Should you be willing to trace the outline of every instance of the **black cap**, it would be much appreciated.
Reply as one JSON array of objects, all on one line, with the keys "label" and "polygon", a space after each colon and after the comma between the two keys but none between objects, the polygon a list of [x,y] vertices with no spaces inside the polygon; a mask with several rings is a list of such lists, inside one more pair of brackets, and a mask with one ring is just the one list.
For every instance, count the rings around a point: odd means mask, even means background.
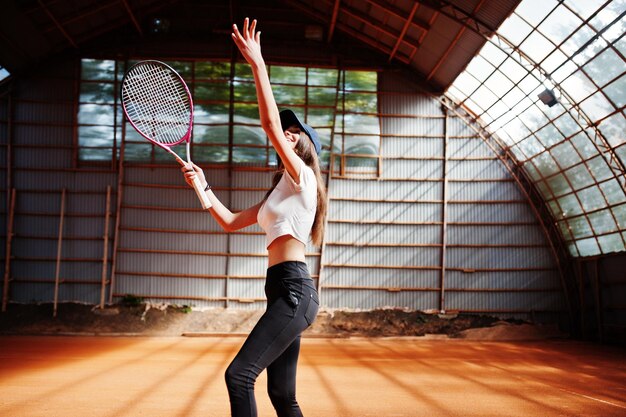
[{"label": "black cap", "polygon": [[287,130],[291,126],[295,125],[299,126],[301,130],[305,132],[314,144],[316,152],[319,155],[321,151],[321,143],[318,135],[316,131],[310,126],[300,121],[300,120],[292,110],[287,109],[280,112],[280,116],[281,124],[283,130]]}]

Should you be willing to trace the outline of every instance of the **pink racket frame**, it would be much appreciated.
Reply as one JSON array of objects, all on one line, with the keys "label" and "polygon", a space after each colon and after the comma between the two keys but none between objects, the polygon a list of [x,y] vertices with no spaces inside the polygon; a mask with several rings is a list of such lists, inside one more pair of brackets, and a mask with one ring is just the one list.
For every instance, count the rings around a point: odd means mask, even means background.
[{"label": "pink racket frame", "polygon": [[[184,141],[186,144],[187,163],[191,163],[190,154],[190,145],[192,132],[194,111],[193,110],[193,100],[188,86],[178,72],[168,65],[162,62],[154,60],[149,60],[136,63],[128,70],[122,82],[120,96],[122,99],[122,106],[125,117],[137,132],[143,137],[149,141],[164,149],[173,155],[181,166],[186,164],[170,147],[177,145]],[[153,139],[143,132],[133,121],[128,113],[123,99],[124,95],[123,92],[124,82],[132,69],[140,65],[145,65],[150,64],[165,67],[177,77],[183,86],[189,100],[189,116],[187,132],[178,140],[168,143],[163,143]],[[202,188],[199,178],[196,176],[193,182],[193,187],[202,205],[203,209],[208,209],[212,207],[209,199]]]},{"label": "pink racket frame", "polygon": [[[134,123],[128,113],[123,101],[122,102],[122,108],[126,119],[140,135],[149,141],[171,153],[182,166],[184,162],[170,147],[177,145],[184,141],[186,145],[187,162],[191,163],[190,156],[190,145],[193,127],[194,107],[191,93],[186,83],[182,77],[177,71],[167,64],[157,60],[145,60],[136,63],[129,68],[121,84],[120,90],[123,88],[125,78],[135,67],[150,64],[166,67],[168,69],[179,79],[186,93],[189,100],[190,112],[188,127],[187,131],[178,141],[171,143],[162,143],[155,140],[149,136],[143,133],[141,129]],[[122,92],[120,91],[120,97],[123,97]]]}]

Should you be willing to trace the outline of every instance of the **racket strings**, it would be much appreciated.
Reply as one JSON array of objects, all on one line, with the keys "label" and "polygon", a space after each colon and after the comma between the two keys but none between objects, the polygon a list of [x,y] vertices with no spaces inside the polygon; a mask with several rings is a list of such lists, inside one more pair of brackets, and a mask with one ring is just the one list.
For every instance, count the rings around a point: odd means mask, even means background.
[{"label": "racket strings", "polygon": [[184,85],[175,74],[165,67],[151,63],[135,66],[127,76],[122,89],[122,96],[128,117],[141,132],[159,143],[170,145],[178,143],[188,134],[190,127],[191,105],[188,93]]},{"label": "racket strings", "polygon": [[134,96],[137,113],[146,124],[152,135],[157,141],[165,143],[172,143],[176,142],[186,133],[187,127],[188,114],[183,103],[187,98],[183,88],[183,96],[170,73],[155,65],[146,65],[139,68],[137,77],[132,78],[135,82],[135,89],[128,90],[136,92]]}]

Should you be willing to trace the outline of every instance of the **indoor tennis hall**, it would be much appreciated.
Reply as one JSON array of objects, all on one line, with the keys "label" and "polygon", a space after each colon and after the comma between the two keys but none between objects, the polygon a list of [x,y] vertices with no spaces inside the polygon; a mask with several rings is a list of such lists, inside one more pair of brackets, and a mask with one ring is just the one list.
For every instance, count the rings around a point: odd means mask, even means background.
[{"label": "indoor tennis hall", "polygon": [[[292,109],[303,132],[320,135],[319,167],[326,211],[321,236],[300,246],[320,305],[314,323],[306,315],[317,298],[280,298],[295,311],[306,310],[297,366],[297,401],[305,417],[478,416],[626,416],[626,0],[11,0],[2,2],[0,17],[0,222],[2,310],[0,314],[0,416],[128,417],[143,416],[231,416],[227,368],[268,308],[268,264],[274,256],[264,228],[255,223],[240,229],[223,227],[215,219],[216,207],[206,211],[198,197],[212,195],[237,217],[270,199],[276,171],[290,173],[291,164],[267,128],[258,73],[267,74],[277,109]],[[185,139],[162,146],[134,122],[125,90],[132,71],[146,61],[157,62],[181,79],[189,117]],[[233,40],[233,23],[245,34],[245,18],[257,19],[265,69],[254,67]],[[254,385],[259,416],[277,416],[268,372],[262,371]],[[169,147],[178,157],[201,166],[206,180],[193,193]],[[170,122],[154,112],[152,130]],[[172,97],[157,94],[157,104],[171,107]]]}]

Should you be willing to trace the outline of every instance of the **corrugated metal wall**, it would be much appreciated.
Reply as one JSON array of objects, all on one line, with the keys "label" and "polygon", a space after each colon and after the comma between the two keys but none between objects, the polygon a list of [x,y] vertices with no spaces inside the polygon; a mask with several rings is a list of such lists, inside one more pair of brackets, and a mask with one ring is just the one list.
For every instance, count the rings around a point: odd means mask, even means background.
[{"label": "corrugated metal wall", "polygon": [[582,258],[576,260],[574,273],[579,291],[581,308],[579,314],[581,336],[587,339],[622,343],[626,342],[626,335],[623,330],[626,326],[626,306],[624,302],[626,298],[626,275],[623,268],[626,263],[626,253],[617,253],[601,258]]},{"label": "corrugated metal wall", "polygon": [[[264,274],[267,267],[265,236],[258,225],[230,234],[225,233],[211,217],[201,211],[195,195],[184,183],[178,167],[161,168],[135,166],[124,169],[124,194],[116,271],[115,298],[130,294],[164,302],[209,307],[231,307],[249,309],[262,308],[264,304]],[[229,172],[225,169],[212,168],[204,170],[218,198],[234,211],[242,210],[259,202],[270,187],[272,172],[240,169]],[[307,249],[307,260],[313,272],[319,269],[319,256],[313,246]]]},{"label": "corrugated metal wall", "polygon": [[426,95],[407,92],[407,85],[394,74],[381,73],[379,79],[379,109],[381,125],[381,169],[379,178],[366,180],[332,178],[329,185],[330,210],[321,282],[324,302],[331,307],[370,308],[389,306],[439,310],[458,310],[482,313],[498,313],[504,316],[554,316],[565,312],[565,304],[557,267],[540,226],[512,178],[490,148],[460,119],[447,115],[437,100]]},{"label": "corrugated metal wall", "polygon": [[[33,75],[14,85],[10,94],[12,117],[5,119],[5,128],[10,122],[12,154],[11,184],[7,183],[3,169],[3,183],[16,189],[16,199],[11,256],[10,300],[21,302],[52,301],[58,261],[59,301],[71,300],[99,304],[101,297],[101,283],[103,267],[110,270],[110,255],[104,260],[104,232],[107,186],[112,187],[110,205],[114,212],[116,173],[105,168],[78,169],[73,162],[75,109],[74,97],[75,81],[72,75],[76,73],[75,61],[66,61],[47,68],[45,75]],[[66,189],[60,257],[58,257],[62,189]],[[108,253],[112,248],[113,227],[109,227]]]},{"label": "corrugated metal wall", "polygon": [[[381,154],[379,178],[330,178],[329,183],[329,219],[322,256],[317,248],[307,247],[307,260],[316,282],[321,268],[320,289],[323,304],[328,307],[367,309],[388,306],[418,309],[459,310],[509,315],[558,314],[565,309],[558,273],[543,233],[512,179],[489,148],[461,120],[447,115],[434,98],[408,91],[397,75],[381,73],[379,104],[381,135]],[[73,164],[74,102],[73,62],[52,71],[45,82],[38,78],[23,79],[12,94],[14,105],[12,141],[14,159],[12,184],[18,192],[11,266],[11,301],[51,301],[53,296],[62,188],[67,190],[59,299],[95,303],[100,301],[106,187],[112,187],[108,260],[112,260],[118,173],[104,168],[76,168]],[[264,237],[258,225],[237,233],[225,234],[209,216],[201,212],[193,192],[184,183],[175,163],[166,166],[126,165],[123,171],[123,192],[114,279],[113,301],[127,294],[139,295],[151,300],[183,304],[251,309],[264,307],[263,278],[266,266]],[[271,172],[241,166],[231,170],[215,167],[205,170],[216,193],[232,210],[241,210],[259,202],[270,184]],[[7,141],[7,123],[0,132],[0,141]],[[6,209],[2,228],[5,237]],[[0,201],[6,207],[6,192]]]},{"label": "corrugated metal wall", "polygon": [[[263,297],[261,277],[265,259],[260,235],[225,234],[212,218],[201,211],[195,195],[184,183],[177,167],[172,165],[171,169],[157,169],[150,167],[127,167],[124,177],[124,189],[115,291],[116,295],[135,294],[165,302],[205,306],[225,306],[227,301],[240,301],[242,305],[259,307]],[[231,190],[231,182],[242,182],[241,173],[233,171],[231,179],[225,169],[212,169],[204,171],[218,197],[228,206],[235,210],[245,209],[246,199],[257,200],[262,197],[263,191],[247,191],[248,199]],[[245,232],[260,233],[256,227]]]},{"label": "corrugated metal wall", "polygon": [[[10,190],[6,189],[7,179],[7,168],[10,164],[7,158],[8,154],[7,148],[9,132],[9,125],[8,121],[10,117],[9,108],[10,99],[8,94],[0,96],[0,160],[5,168],[0,171],[0,188],[2,191],[0,194],[0,247],[3,251],[0,254],[0,271],[5,271],[5,262],[7,239],[7,215],[9,210]],[[0,295],[4,287],[4,279],[0,279]]]}]

